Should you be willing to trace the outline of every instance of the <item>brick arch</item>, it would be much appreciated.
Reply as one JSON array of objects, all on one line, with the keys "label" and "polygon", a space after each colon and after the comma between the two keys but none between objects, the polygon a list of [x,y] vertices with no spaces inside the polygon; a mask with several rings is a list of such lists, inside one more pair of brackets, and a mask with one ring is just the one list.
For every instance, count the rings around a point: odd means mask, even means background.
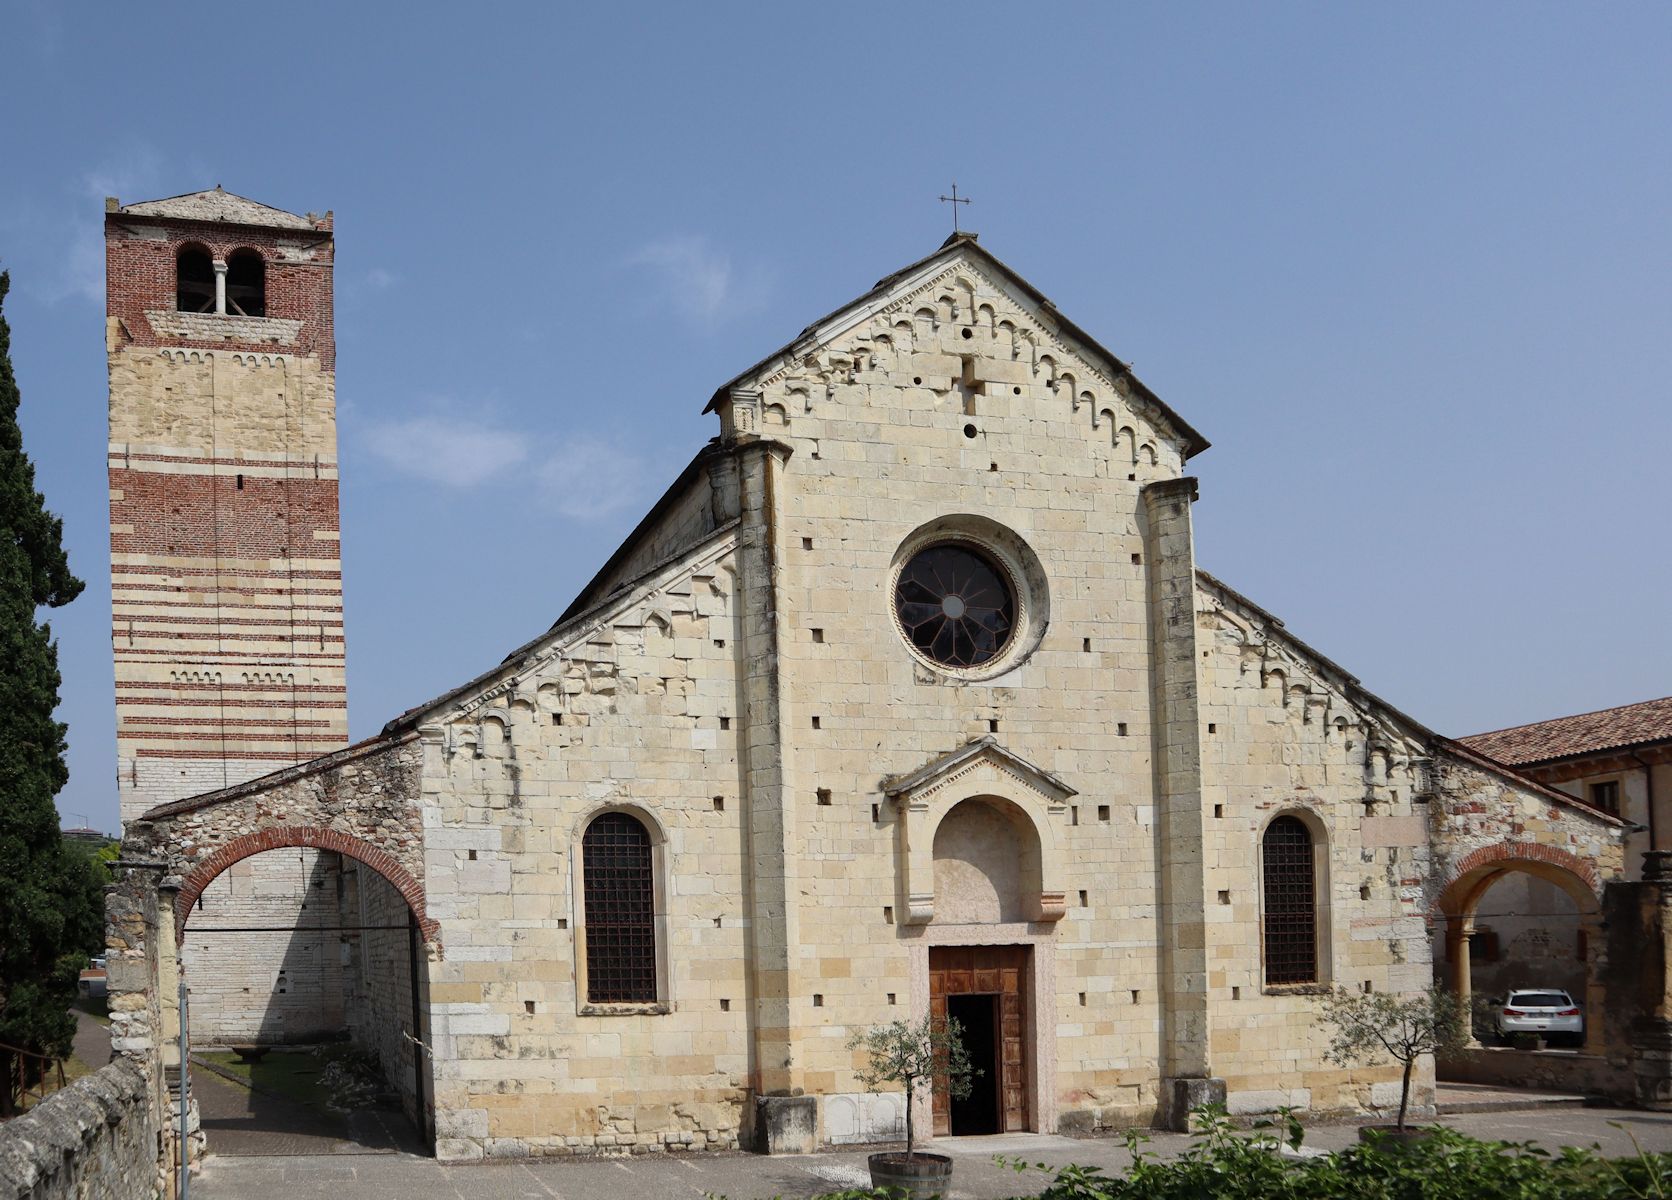
[{"label": "brick arch", "polygon": [[276,826],[240,836],[224,844],[192,866],[184,878],[176,900],[176,938],[183,940],[188,919],[199,896],[213,879],[240,860],[266,851],[291,848],[313,848],[337,853],[352,858],[377,872],[400,893],[415,917],[426,942],[438,942],[439,924],[427,916],[423,887],[390,853],[351,835],[332,829],[301,825]]},{"label": "brick arch", "polygon": [[1593,904],[1599,903],[1602,895],[1602,883],[1594,863],[1561,848],[1526,842],[1502,842],[1479,848],[1465,855],[1453,864],[1430,909],[1436,914],[1443,914],[1456,905],[1471,884],[1482,882],[1493,875],[1517,869],[1527,870],[1529,866],[1552,867],[1570,876],[1588,890]]}]

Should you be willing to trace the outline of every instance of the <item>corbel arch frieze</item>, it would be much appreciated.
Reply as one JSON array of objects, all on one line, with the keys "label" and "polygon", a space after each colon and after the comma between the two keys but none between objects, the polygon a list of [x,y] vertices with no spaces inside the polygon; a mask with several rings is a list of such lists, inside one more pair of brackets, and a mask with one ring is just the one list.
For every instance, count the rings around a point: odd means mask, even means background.
[{"label": "corbel arch frieze", "polygon": [[1061,815],[1076,792],[1063,781],[999,745],[995,739],[987,735],[933,761],[913,773],[883,779],[882,790],[897,807],[899,829],[898,864],[905,904],[904,924],[925,924],[933,919],[935,910],[935,869],[933,849],[936,832],[949,811],[965,800],[980,798],[1006,803],[1030,828],[1038,846],[1039,871],[1038,888],[1026,897],[1028,921],[1049,922],[1064,917],[1066,909],[1063,865],[1053,818]]}]

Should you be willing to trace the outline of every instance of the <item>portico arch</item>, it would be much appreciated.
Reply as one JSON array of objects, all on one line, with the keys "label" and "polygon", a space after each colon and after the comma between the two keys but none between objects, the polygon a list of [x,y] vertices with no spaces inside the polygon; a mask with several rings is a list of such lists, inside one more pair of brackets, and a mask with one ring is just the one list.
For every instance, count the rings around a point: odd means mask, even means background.
[{"label": "portico arch", "polygon": [[1555,885],[1575,902],[1590,951],[1586,962],[1585,1013],[1586,1048],[1593,1051],[1601,1044],[1606,993],[1601,970],[1602,928],[1601,883],[1594,864],[1558,847],[1511,841],[1483,847],[1464,855],[1453,865],[1433,907],[1433,916],[1444,923],[1445,948],[1450,964],[1448,985],[1468,1013],[1472,1010],[1473,984],[1470,957],[1475,931],[1475,920],[1482,901],[1492,886],[1512,873],[1522,873]]},{"label": "portico arch", "polygon": [[183,941],[190,915],[199,896],[213,879],[239,860],[267,851],[290,848],[311,848],[335,852],[357,860],[380,875],[399,892],[411,910],[427,943],[437,938],[438,923],[426,916],[423,888],[401,864],[387,852],[359,838],[334,829],[295,825],[280,825],[247,834],[227,842],[192,866],[182,879],[176,901],[175,940]]}]

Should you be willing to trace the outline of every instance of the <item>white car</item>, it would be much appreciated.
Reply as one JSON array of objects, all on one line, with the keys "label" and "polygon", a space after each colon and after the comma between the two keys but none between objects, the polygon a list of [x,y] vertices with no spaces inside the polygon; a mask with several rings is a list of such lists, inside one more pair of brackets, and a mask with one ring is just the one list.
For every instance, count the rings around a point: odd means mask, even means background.
[{"label": "white car", "polygon": [[1493,1028],[1500,1040],[1506,1040],[1516,1034],[1525,1033],[1542,1035],[1553,1041],[1560,1039],[1582,1044],[1584,1036],[1584,1019],[1580,1008],[1566,991],[1554,989],[1517,989],[1492,1000]]}]

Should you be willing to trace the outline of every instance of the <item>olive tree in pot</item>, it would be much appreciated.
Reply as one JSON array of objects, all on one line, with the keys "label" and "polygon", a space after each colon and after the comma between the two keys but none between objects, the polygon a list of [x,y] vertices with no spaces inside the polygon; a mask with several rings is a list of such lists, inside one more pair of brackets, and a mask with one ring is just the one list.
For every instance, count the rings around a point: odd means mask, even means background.
[{"label": "olive tree in pot", "polygon": [[943,1194],[949,1185],[953,1161],[946,1155],[916,1152],[913,1102],[922,1084],[938,1076],[945,1079],[952,1098],[967,1099],[976,1073],[963,1046],[961,1026],[956,1019],[926,1016],[919,1022],[898,1021],[855,1032],[848,1042],[849,1049],[864,1052],[867,1064],[855,1073],[865,1086],[876,1091],[891,1083],[905,1088],[906,1150],[873,1154],[868,1158],[873,1186],[900,1188],[906,1200],[930,1200]]},{"label": "olive tree in pot", "polygon": [[1333,1032],[1324,1057],[1340,1066],[1371,1063],[1390,1058],[1402,1065],[1400,1104],[1396,1125],[1365,1125],[1360,1132],[1361,1140],[1379,1136],[1405,1143],[1421,1140],[1427,1131],[1406,1128],[1413,1065],[1422,1055],[1455,1053],[1467,1044],[1468,1034],[1463,1008],[1457,997],[1441,989],[1432,987],[1422,992],[1402,995],[1390,993],[1358,993],[1339,988],[1325,1000],[1323,1017]]}]

